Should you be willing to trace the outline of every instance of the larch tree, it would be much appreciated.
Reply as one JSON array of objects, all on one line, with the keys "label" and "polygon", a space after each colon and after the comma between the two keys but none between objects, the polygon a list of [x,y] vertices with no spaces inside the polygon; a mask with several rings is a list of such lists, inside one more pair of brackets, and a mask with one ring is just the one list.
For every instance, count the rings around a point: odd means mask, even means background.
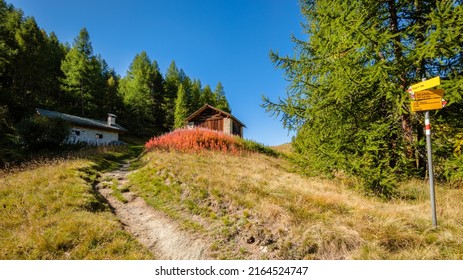
[{"label": "larch tree", "polygon": [[60,65],[66,51],[53,33],[49,36],[45,31],[40,29],[33,17],[25,17],[21,10],[17,10],[12,6],[0,1],[0,54],[0,104],[8,107],[9,114],[15,122],[32,113],[36,106],[54,106],[57,102],[59,94],[59,79],[61,75]]},{"label": "larch tree", "polygon": [[123,102],[122,97],[119,93],[118,89],[119,83],[119,78],[115,71],[111,70],[107,75],[106,84],[106,89],[103,96],[103,102],[102,107],[105,112],[119,114],[117,113],[121,111]]},{"label": "larch tree", "polygon": [[153,101],[153,108],[152,106],[153,114],[153,120],[155,124],[156,129],[155,133],[158,134],[166,132],[170,129],[169,128],[166,123],[166,112],[164,108],[166,107],[166,102],[169,101],[165,98],[164,83],[164,79],[160,71],[159,65],[156,60],[152,60],[152,67],[154,71],[152,78],[152,84],[151,82],[152,88],[151,97]]},{"label": "larch tree", "polygon": [[122,95],[130,117],[130,122],[129,127],[141,135],[157,134],[164,130],[162,121],[160,118],[163,94],[162,83],[162,77],[156,62],[150,60],[146,52],[141,53],[136,55],[130,65],[126,76],[121,80],[119,88]]},{"label": "larch tree", "polygon": [[45,70],[45,52],[47,45],[47,36],[38,27],[33,17],[28,17],[23,20],[17,30],[15,35],[17,50],[15,58],[11,63],[12,71],[12,82],[11,93],[15,101],[14,107],[21,112],[27,111],[42,98],[43,90],[41,86],[46,74]]},{"label": "larch tree", "polygon": [[[462,51],[463,44],[462,29],[463,9],[460,1],[354,0],[350,1],[336,0],[308,0],[299,3],[306,21],[303,26],[308,37],[305,41],[294,38],[296,56],[284,57],[271,51],[271,58],[278,67],[284,70],[290,85],[286,98],[274,102],[265,97],[263,106],[270,112],[280,116],[285,127],[296,130],[297,135],[293,143],[299,162],[309,170],[333,175],[341,172],[359,176],[367,190],[380,195],[389,196],[393,195],[397,179],[423,173],[422,114],[411,114],[409,106],[409,97],[406,91],[410,85],[428,77],[440,76],[444,79],[443,86],[450,104],[449,108],[432,113],[439,123],[446,123],[447,131],[454,133],[463,127],[462,121],[451,122],[453,112],[462,112],[462,78],[463,74]],[[438,149],[442,155],[452,155],[451,139],[446,143],[440,142]],[[438,125],[434,130],[444,129]]]},{"label": "larch tree", "polygon": [[61,82],[61,88],[64,92],[66,101],[65,107],[67,107],[70,113],[86,116],[91,110],[87,110],[94,102],[94,81],[92,73],[98,65],[97,65],[93,56],[93,52],[88,31],[83,27],[75,39],[72,47],[66,55],[61,65],[61,69],[64,73],[64,77]]},{"label": "larch tree", "polygon": [[52,32],[48,37],[47,42],[47,47],[45,52],[44,71],[47,73],[44,76],[45,80],[42,80],[42,86],[44,93],[45,98],[40,102],[40,106],[47,108],[59,108],[61,104],[61,97],[60,80],[64,78],[63,73],[61,69],[61,62],[63,61],[67,51],[65,47],[58,39],[55,33]]},{"label": "larch tree", "polygon": [[167,70],[165,77],[164,90],[165,94],[164,99],[164,107],[166,127],[170,130],[174,127],[175,119],[175,106],[178,90],[182,80],[181,79],[180,71],[177,67],[174,60],[172,61]]},{"label": "larch tree", "polygon": [[190,99],[190,103],[188,109],[188,115],[190,115],[196,111],[204,105],[204,104],[201,103],[201,92],[202,88],[200,80],[195,79],[197,80],[193,80],[190,91],[191,98]]},{"label": "larch tree", "polygon": [[185,120],[188,115],[188,94],[183,84],[180,84],[177,95],[175,106],[175,120],[174,127],[177,128],[182,128],[184,125]]},{"label": "larch tree", "polygon": [[212,106],[215,106],[216,100],[213,92],[211,89],[210,85],[206,85],[203,89],[201,95],[201,102],[203,105],[208,104]]},{"label": "larch tree", "polygon": [[231,113],[231,111],[230,106],[226,97],[225,94],[224,88],[221,82],[219,81],[214,91],[215,102],[214,103],[216,108],[217,108],[226,112]]}]

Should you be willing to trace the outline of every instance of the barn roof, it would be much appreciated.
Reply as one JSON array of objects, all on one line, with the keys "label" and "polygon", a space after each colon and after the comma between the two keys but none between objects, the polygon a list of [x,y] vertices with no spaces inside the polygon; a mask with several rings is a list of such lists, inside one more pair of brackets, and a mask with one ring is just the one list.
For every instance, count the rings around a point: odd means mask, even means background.
[{"label": "barn roof", "polygon": [[208,104],[205,104],[205,105],[192,114],[188,117],[186,118],[186,122],[188,122],[190,121],[207,109],[210,109],[215,111],[226,117],[230,118],[234,120],[241,125],[241,126],[246,127],[242,122],[232,115],[231,114],[224,111],[216,108]]},{"label": "barn roof", "polygon": [[80,126],[96,128],[98,129],[119,132],[127,132],[127,130],[121,126],[117,124],[113,125],[108,125],[107,121],[102,121],[81,117],[53,111],[42,109],[36,108],[36,112],[41,116],[52,118],[61,119],[72,124]]}]

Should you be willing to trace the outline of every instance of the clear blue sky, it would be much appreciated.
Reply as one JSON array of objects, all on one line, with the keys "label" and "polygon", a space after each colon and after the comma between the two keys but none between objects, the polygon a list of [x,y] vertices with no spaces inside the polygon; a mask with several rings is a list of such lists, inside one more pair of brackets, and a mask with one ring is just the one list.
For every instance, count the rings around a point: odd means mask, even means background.
[{"label": "clear blue sky", "polygon": [[26,16],[33,16],[40,27],[49,32],[55,32],[61,42],[72,43],[82,27],[86,27],[90,35],[94,53],[101,55],[118,74],[125,76],[128,67],[136,54],[146,50],[151,59],[157,60],[163,74],[174,59],[178,68],[182,68],[189,77],[201,80],[203,86],[208,84],[213,88],[221,81],[232,109],[232,114],[246,124],[245,137],[269,145],[276,145],[291,141],[292,134],[283,128],[279,120],[272,117],[260,107],[262,94],[274,99],[285,96],[287,83],[281,70],[276,69],[269,58],[269,51],[274,50],[283,55],[292,55],[294,46],[290,39],[293,34],[299,38],[303,38],[301,23],[302,19],[297,0],[154,0],[150,1],[134,0],[130,1],[88,0],[71,1],[63,0],[5,0],[9,3],[23,10]]}]

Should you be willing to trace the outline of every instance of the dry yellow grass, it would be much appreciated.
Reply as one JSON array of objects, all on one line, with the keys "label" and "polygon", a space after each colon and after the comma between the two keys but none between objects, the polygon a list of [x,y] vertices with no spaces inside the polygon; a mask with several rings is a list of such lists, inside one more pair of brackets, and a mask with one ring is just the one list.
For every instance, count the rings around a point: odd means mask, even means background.
[{"label": "dry yellow grass", "polygon": [[437,231],[432,229],[426,183],[421,181],[409,182],[401,187],[400,191],[406,199],[387,201],[372,197],[367,197],[340,181],[306,177],[290,172],[291,166],[285,160],[261,155],[235,156],[212,153],[206,153],[201,155],[154,151],[145,156],[146,165],[131,176],[131,189],[141,194],[152,205],[184,223],[186,227],[199,232],[211,239],[212,256],[217,258],[280,259],[463,259],[463,190],[438,186],[437,196],[439,224]]},{"label": "dry yellow grass", "polygon": [[284,154],[291,154],[293,151],[292,144],[290,143],[285,143],[277,146],[273,146],[272,148],[277,151]]},{"label": "dry yellow grass", "polygon": [[81,170],[93,171],[94,163],[88,160],[57,160],[57,161],[24,171],[4,175],[0,180],[0,259],[148,259],[154,257],[122,229],[121,225],[105,203],[99,199],[92,187],[93,179]]}]

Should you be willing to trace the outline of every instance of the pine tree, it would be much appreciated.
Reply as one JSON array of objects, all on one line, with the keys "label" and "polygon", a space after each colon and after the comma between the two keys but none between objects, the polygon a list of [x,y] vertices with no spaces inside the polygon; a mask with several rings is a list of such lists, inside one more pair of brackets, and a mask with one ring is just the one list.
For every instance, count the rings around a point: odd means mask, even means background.
[{"label": "pine tree", "polygon": [[51,108],[58,103],[60,90],[59,79],[62,74],[60,65],[66,51],[53,33],[48,36],[46,32],[40,29],[33,17],[24,17],[23,13],[12,6],[0,1],[0,54],[0,105],[5,105],[12,121],[17,122],[27,115],[33,113],[34,107],[44,107]]},{"label": "pine tree", "polygon": [[102,107],[104,112],[112,113],[116,113],[117,107],[118,109],[119,97],[118,88],[119,80],[117,76],[114,71],[111,71],[106,81],[106,90],[104,93],[104,99]]},{"label": "pine tree", "polygon": [[130,65],[126,76],[121,80],[120,87],[120,91],[123,96],[125,104],[129,111],[129,115],[131,120],[130,129],[135,131],[139,134],[150,134],[150,130],[155,126],[154,113],[153,84],[156,70],[153,66],[146,52],[141,53],[136,55]]},{"label": "pine tree", "polygon": [[185,120],[188,115],[188,96],[187,92],[184,87],[183,84],[180,84],[178,91],[175,107],[175,125],[174,123],[175,128],[180,128],[184,127],[185,123]]},{"label": "pine tree", "polygon": [[[0,93],[1,95],[5,87],[8,87],[7,83],[10,83],[10,78],[11,73],[10,68],[12,62],[16,54],[17,50],[17,43],[15,37],[16,32],[19,28],[22,20],[23,15],[20,11],[16,11],[12,6],[1,0],[0,3],[0,18],[2,19],[0,22],[0,74],[2,86],[0,89]],[[7,96],[2,96],[0,102],[5,102]]]},{"label": "pine tree", "polygon": [[152,85],[152,93],[151,97],[153,100],[153,108],[152,106],[153,114],[153,120],[155,124],[156,128],[156,134],[163,133],[169,131],[169,129],[166,123],[166,112],[164,108],[166,107],[166,101],[164,87],[164,79],[161,73],[157,62],[154,59],[152,62],[152,67],[154,71],[153,73],[151,85]]},{"label": "pine tree", "polygon": [[226,112],[231,113],[230,105],[229,104],[227,99],[225,95],[224,88],[221,82],[219,81],[217,84],[215,91],[214,89],[215,103],[215,107]]},{"label": "pine tree", "polygon": [[272,61],[285,71],[291,84],[286,98],[275,103],[265,98],[264,105],[268,111],[281,116],[284,126],[297,131],[297,136],[293,144],[301,163],[333,175],[340,170],[361,177],[370,191],[387,196],[392,195],[396,179],[414,174],[417,170],[415,161],[422,157],[418,131],[422,130],[420,114],[410,114],[408,96],[405,92],[409,85],[418,82],[423,78],[439,75],[448,80],[443,85],[450,101],[454,102],[452,110],[437,111],[438,115],[445,117],[448,113],[461,107],[461,93],[457,90],[462,84],[462,38],[456,30],[461,31],[463,11],[460,1],[380,1],[366,0],[348,1],[336,0],[330,1],[313,0],[301,2],[301,10],[307,21],[305,25],[308,40],[295,39],[297,55],[293,57],[283,57],[271,52]]},{"label": "pine tree", "polygon": [[12,89],[11,94],[16,98],[14,106],[22,113],[25,111],[30,112],[31,107],[42,98],[43,93],[42,82],[47,74],[45,71],[46,59],[45,55],[46,45],[46,35],[38,27],[33,17],[29,17],[22,21],[15,35],[17,46],[17,54],[12,64]]},{"label": "pine tree", "polygon": [[206,85],[203,89],[201,95],[201,102],[203,105],[208,104],[212,106],[215,106],[216,104],[216,100],[214,94],[211,89],[209,85]]},{"label": "pine tree", "polygon": [[175,112],[175,102],[177,97],[178,89],[181,83],[181,79],[180,72],[175,63],[175,61],[172,61],[165,75],[164,92],[165,92],[164,101],[164,106],[163,110],[165,113],[165,119],[166,123],[165,125],[170,131],[174,127],[175,117],[174,118]]},{"label": "pine tree", "polygon": [[63,73],[61,70],[61,62],[63,61],[66,54],[66,49],[64,45],[59,41],[56,35],[52,32],[48,37],[47,41],[47,45],[44,56],[45,56],[44,69],[43,71],[46,73],[45,80],[42,80],[42,86],[41,86],[44,91],[44,98],[39,104],[35,105],[46,108],[54,108],[62,111],[62,108],[60,108],[61,102],[61,97],[60,80],[64,78]]},{"label": "pine tree", "polygon": [[65,94],[66,102],[65,106],[68,107],[68,112],[84,116],[93,110],[89,109],[94,102],[94,92],[95,78],[93,74],[98,67],[96,60],[92,53],[93,52],[88,31],[83,27],[74,41],[73,46],[67,54],[61,66],[64,76],[61,83],[61,87]]},{"label": "pine tree", "polygon": [[191,97],[190,99],[190,103],[188,107],[188,115],[190,115],[202,107],[204,104],[201,103],[201,92],[202,88],[200,80],[193,80],[191,87],[190,93]]}]

